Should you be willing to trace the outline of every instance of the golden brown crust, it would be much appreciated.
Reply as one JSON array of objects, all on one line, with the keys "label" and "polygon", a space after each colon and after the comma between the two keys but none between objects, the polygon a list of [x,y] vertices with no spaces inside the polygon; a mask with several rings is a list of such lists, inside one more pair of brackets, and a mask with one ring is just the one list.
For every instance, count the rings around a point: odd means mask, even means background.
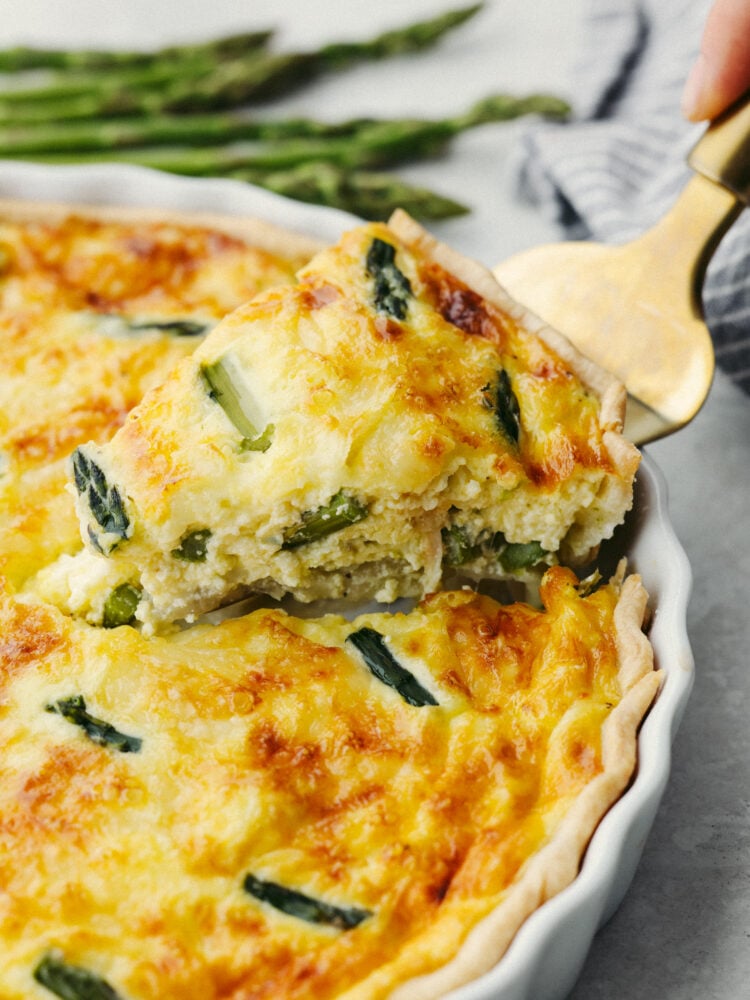
[{"label": "golden brown crust", "polygon": [[0,198],[0,219],[18,223],[39,222],[56,225],[71,215],[103,222],[111,222],[132,225],[146,224],[175,225],[213,229],[241,239],[280,256],[307,258],[322,248],[323,244],[314,238],[285,229],[260,219],[206,212],[186,212],[156,208],[101,205],[80,203],[42,202]]}]

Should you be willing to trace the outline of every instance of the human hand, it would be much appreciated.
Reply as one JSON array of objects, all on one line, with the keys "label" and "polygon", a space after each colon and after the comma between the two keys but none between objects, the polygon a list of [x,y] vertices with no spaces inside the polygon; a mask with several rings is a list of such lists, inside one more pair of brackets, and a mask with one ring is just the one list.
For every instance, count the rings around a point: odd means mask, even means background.
[{"label": "human hand", "polygon": [[701,51],[687,79],[683,93],[682,110],[685,117],[692,121],[700,121],[714,118],[750,88],[750,0],[715,0],[706,20],[701,43]]}]

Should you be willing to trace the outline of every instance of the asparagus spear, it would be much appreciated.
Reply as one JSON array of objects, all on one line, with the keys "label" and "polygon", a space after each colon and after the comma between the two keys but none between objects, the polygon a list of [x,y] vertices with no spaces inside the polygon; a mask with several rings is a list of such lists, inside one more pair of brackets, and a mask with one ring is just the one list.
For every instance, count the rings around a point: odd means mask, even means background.
[{"label": "asparagus spear", "polygon": [[50,953],[42,958],[33,971],[34,978],[38,983],[63,1000],[119,1000],[119,995],[104,979],[84,968],[68,964],[56,953]]},{"label": "asparagus spear", "polygon": [[437,220],[465,214],[469,211],[465,205],[426,188],[409,184],[392,175],[367,171],[349,171],[329,163],[313,162],[284,171],[238,171],[232,175],[282,195],[302,201],[341,209],[370,220],[386,220],[397,207],[401,207],[416,219]]},{"label": "asparagus spear", "polygon": [[270,447],[275,429],[273,424],[268,424],[261,430],[259,415],[256,407],[243,381],[241,370],[230,356],[226,356],[209,365],[203,365],[200,370],[201,376],[210,397],[215,400],[224,411],[230,421],[242,436],[241,450],[264,452]]},{"label": "asparagus spear", "polygon": [[368,120],[356,119],[339,123],[326,123],[307,118],[271,120],[253,120],[232,112],[189,115],[160,114],[143,118],[98,119],[21,125],[0,121],[0,152],[5,156],[24,156],[46,153],[72,154],[174,144],[191,145],[195,144],[218,145],[247,140],[275,141],[306,137],[313,138],[351,135]]},{"label": "asparagus spear", "polygon": [[47,69],[80,71],[107,70],[147,65],[155,59],[168,59],[194,58],[206,56],[212,59],[236,57],[251,49],[258,48],[266,44],[272,35],[271,31],[266,30],[235,34],[203,43],[168,46],[154,51],[78,50],[47,49],[21,46],[0,50],[0,72],[12,73],[30,69]]},{"label": "asparagus spear", "polygon": [[88,738],[97,745],[113,747],[123,753],[137,752],[141,750],[142,742],[140,738],[122,733],[109,723],[90,715],[86,708],[86,703],[83,695],[75,695],[68,698],[64,698],[46,706],[46,711],[58,714],[73,724],[82,728]]},{"label": "asparagus spear", "polygon": [[395,247],[389,242],[376,238],[371,244],[366,257],[366,271],[373,280],[373,303],[377,311],[397,319],[404,319],[407,313],[410,301],[413,297],[410,281],[398,267],[395,262]]},{"label": "asparagus spear", "polygon": [[40,84],[24,87],[17,86],[0,92],[0,106],[6,109],[18,106],[42,104],[109,91],[116,91],[126,86],[130,88],[151,88],[172,84],[176,78],[185,79],[187,75],[197,78],[210,70],[213,66],[204,56],[189,59],[157,60],[145,65],[119,68],[115,77],[103,72],[66,73]]},{"label": "asparagus spear", "polygon": [[368,508],[362,501],[340,490],[324,505],[314,510],[302,512],[301,523],[290,527],[285,533],[282,549],[291,550],[320,540],[348,526],[363,520],[368,514]]},{"label": "asparagus spear", "polygon": [[[24,157],[48,163],[126,162],[193,176],[214,176],[245,169],[270,171],[287,169],[313,161],[324,161],[350,169],[381,167],[437,154],[461,131],[491,120],[486,102],[482,102],[478,116],[468,112],[456,117],[436,120],[400,119],[361,122],[350,134],[308,135],[255,145],[146,147],[95,152],[64,151],[25,153]],[[2,155],[12,158],[22,155],[15,149],[7,149],[0,146]],[[503,117],[507,117],[508,103],[502,103]],[[242,130],[238,125],[235,136]]]},{"label": "asparagus spear", "polygon": [[359,652],[368,668],[375,677],[383,683],[395,689],[408,704],[418,707],[438,705],[437,701],[431,693],[422,686],[414,675],[398,663],[388,647],[385,637],[375,629],[365,626],[349,634],[346,641],[351,643]]},{"label": "asparagus spear", "polygon": [[569,113],[569,105],[555,96],[543,94],[520,95],[497,94],[480,101],[463,113],[440,122],[427,122],[417,119],[397,120],[358,118],[335,122],[323,122],[308,118],[266,120],[250,119],[234,112],[179,115],[163,113],[143,118],[95,119],[80,122],[42,123],[26,125],[0,120],[0,151],[3,156],[25,156],[51,153],[70,155],[166,145],[218,145],[247,140],[278,141],[301,138],[340,138],[352,136],[376,125],[381,129],[402,127],[400,142],[407,144],[406,135],[412,127],[416,135],[424,136],[423,128],[427,125],[437,132],[444,132],[446,140],[464,130],[487,123],[503,121],[529,114],[536,114],[550,118],[563,118]]},{"label": "asparagus spear", "polygon": [[115,485],[109,485],[102,470],[80,447],[73,452],[72,463],[75,486],[79,494],[85,497],[93,518],[102,531],[101,536],[90,526],[89,537],[96,548],[106,554],[110,552],[119,542],[128,538],[131,532],[131,524],[119,488]]},{"label": "asparagus spear", "polygon": [[377,60],[422,50],[435,44],[444,34],[473,17],[483,7],[480,3],[449,11],[437,17],[383,33],[370,40],[329,44],[314,52],[297,52],[275,55],[269,53],[245,67],[239,62],[219,67],[213,79],[205,79],[199,93],[188,90],[168,95],[164,108],[175,111],[195,110],[196,106],[206,110],[223,108],[274,97],[293,89],[315,77],[331,71],[338,71],[358,61]]},{"label": "asparagus spear", "polygon": [[63,120],[131,114],[154,114],[165,111],[177,113],[226,109],[269,98],[299,86],[326,72],[339,70],[357,61],[376,60],[429,47],[447,32],[476,14],[482,5],[476,4],[445,13],[438,17],[381,34],[370,40],[326,45],[315,51],[283,53],[250,52],[249,56],[217,60],[215,68],[201,77],[199,81],[176,79],[171,85],[143,92],[111,84],[69,100],[37,94],[29,105],[0,104],[0,117],[11,118],[14,107],[19,107],[26,121]]},{"label": "asparagus spear", "polygon": [[483,406],[494,411],[496,425],[505,435],[512,444],[518,445],[521,425],[520,418],[520,407],[512,386],[510,377],[504,369],[500,369],[497,373],[494,383],[483,388]]},{"label": "asparagus spear", "polygon": [[262,901],[267,903],[280,911],[308,922],[318,924],[326,924],[342,930],[350,930],[372,915],[370,911],[357,907],[342,907],[307,895],[274,882],[260,879],[249,873],[242,882],[245,891]]}]

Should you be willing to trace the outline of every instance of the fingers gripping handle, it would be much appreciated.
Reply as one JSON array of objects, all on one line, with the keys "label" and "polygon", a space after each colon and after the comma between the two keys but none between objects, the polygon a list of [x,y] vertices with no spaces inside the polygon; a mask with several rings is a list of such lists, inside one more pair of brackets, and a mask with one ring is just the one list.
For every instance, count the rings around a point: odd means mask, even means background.
[{"label": "fingers gripping handle", "polygon": [[728,189],[746,206],[750,203],[750,94],[746,94],[743,98],[712,122],[688,156],[688,164],[698,173]]}]

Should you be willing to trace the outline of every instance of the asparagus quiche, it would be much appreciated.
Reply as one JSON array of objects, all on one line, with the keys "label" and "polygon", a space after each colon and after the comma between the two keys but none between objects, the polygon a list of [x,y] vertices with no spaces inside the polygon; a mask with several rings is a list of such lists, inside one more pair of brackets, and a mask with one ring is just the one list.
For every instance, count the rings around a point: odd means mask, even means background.
[{"label": "asparagus quiche", "polygon": [[545,572],[540,590],[543,607],[505,605],[466,589],[430,595],[410,612],[298,619],[273,608],[156,637],[126,626],[106,630],[72,618],[27,596],[0,594],[0,885],[0,994],[4,1000],[99,997],[115,1000],[229,1000],[268,996],[278,1000],[433,1000],[495,964],[526,917],[575,878],[594,826],[627,785],[635,766],[637,729],[659,683],[642,625],[646,596],[637,576],[619,577],[596,589],[580,585],[572,570],[557,565]]},{"label": "asparagus quiche", "polygon": [[137,211],[0,201],[0,571],[17,587],[62,553],[81,548],[74,506],[65,489],[67,459],[77,444],[108,440],[147,389],[160,381],[179,359],[190,353],[220,318],[263,288],[292,280],[296,269],[314,252],[312,241],[249,221]]},{"label": "asparagus quiche", "polygon": [[302,268],[296,284],[262,293],[230,315],[134,409],[108,444],[79,446],[72,455],[71,475],[87,552],[56,564],[36,582],[41,593],[61,607],[94,622],[106,621],[118,594],[127,596],[112,620],[138,620],[151,628],[194,616],[254,590],[309,601],[331,598],[391,600],[433,592],[449,578],[537,580],[549,563],[585,563],[630,507],[638,453],[620,434],[625,397],[622,385],[582,358],[570,344],[510,299],[489,273],[438,243],[401,211],[389,222],[356,227]]}]

